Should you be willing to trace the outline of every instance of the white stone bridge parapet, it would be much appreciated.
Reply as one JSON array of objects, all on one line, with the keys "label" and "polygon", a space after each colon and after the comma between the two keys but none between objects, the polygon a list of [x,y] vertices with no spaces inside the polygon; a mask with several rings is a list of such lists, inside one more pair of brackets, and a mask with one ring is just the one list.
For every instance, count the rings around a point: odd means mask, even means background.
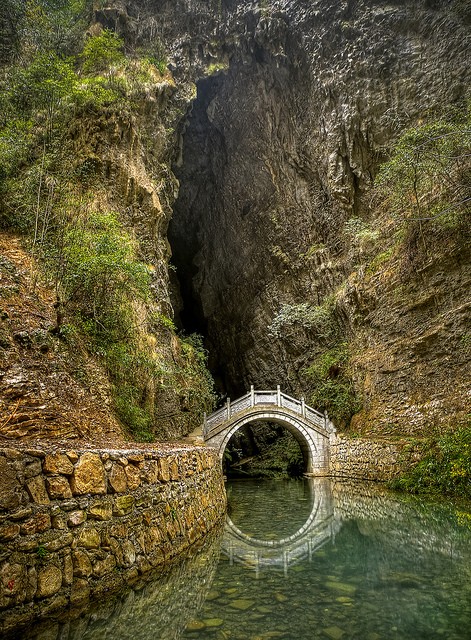
[{"label": "white stone bridge parapet", "polygon": [[334,436],[336,430],[326,413],[322,414],[306,404],[303,399],[299,400],[281,392],[280,387],[275,390],[268,390],[258,391],[252,386],[250,392],[233,402],[228,399],[226,405],[209,416],[205,416],[203,428],[203,437],[206,444],[217,449],[221,458],[228,443],[233,434],[244,425],[256,421],[274,422],[282,425],[292,433],[299,442],[305,460],[307,475],[329,475],[329,458],[330,438]]}]

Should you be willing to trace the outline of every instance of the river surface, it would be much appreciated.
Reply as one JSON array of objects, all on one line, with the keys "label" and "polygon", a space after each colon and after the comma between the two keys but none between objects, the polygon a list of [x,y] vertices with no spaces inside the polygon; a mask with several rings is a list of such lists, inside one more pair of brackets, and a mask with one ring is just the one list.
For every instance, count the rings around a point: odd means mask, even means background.
[{"label": "river surface", "polygon": [[43,640],[271,640],[351,640],[469,640],[471,636],[471,509],[433,504],[418,498],[397,496],[376,485],[313,479],[295,481],[239,480],[228,483],[229,513],[224,530],[167,575],[140,586],[75,617],[21,636]]}]

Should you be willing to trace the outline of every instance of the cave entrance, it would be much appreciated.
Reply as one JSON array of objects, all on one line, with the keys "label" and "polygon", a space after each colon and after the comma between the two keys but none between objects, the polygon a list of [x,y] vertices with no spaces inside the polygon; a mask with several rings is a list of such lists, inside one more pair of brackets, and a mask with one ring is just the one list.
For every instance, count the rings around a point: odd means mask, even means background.
[{"label": "cave entrance", "polygon": [[208,318],[220,303],[217,293],[225,276],[220,271],[214,282],[208,283],[204,265],[220,258],[221,250],[226,252],[226,262],[229,268],[232,248],[227,246],[228,240],[221,224],[221,188],[227,157],[225,134],[214,121],[214,112],[218,97],[221,93],[226,79],[225,74],[219,73],[197,81],[197,94],[181,127],[181,147],[172,169],[179,182],[179,193],[173,208],[173,215],[169,224],[168,238],[172,252],[172,265],[176,268],[170,272],[176,326],[188,333],[197,333],[202,335],[209,354],[208,366],[215,381],[216,390],[223,396],[228,390],[238,393],[244,390],[231,384],[214,342],[214,328],[208,327]]},{"label": "cave entrance", "polygon": [[[307,246],[285,247],[292,237],[291,220],[283,212],[306,209],[312,175],[298,177],[296,149],[289,148],[287,141],[292,140],[293,114],[302,112],[298,88],[300,79],[298,67],[257,49],[250,60],[233,56],[229,67],[197,80],[195,97],[181,124],[179,145],[172,169],[179,182],[179,193],[174,205],[168,233],[174,267],[172,301],[178,326],[186,331],[202,333],[209,356],[209,367],[220,394],[239,397],[252,382],[263,388],[284,375],[273,340],[267,339],[267,327],[273,311],[273,288],[278,279],[286,277],[285,249],[296,255],[308,250]],[[307,233],[309,246],[315,241]]]},{"label": "cave entrance", "polygon": [[230,439],[223,454],[223,467],[225,475],[230,478],[253,477],[290,477],[294,478],[301,477],[307,470],[307,462],[303,445],[294,434],[281,424],[265,421],[255,421],[242,426]]}]

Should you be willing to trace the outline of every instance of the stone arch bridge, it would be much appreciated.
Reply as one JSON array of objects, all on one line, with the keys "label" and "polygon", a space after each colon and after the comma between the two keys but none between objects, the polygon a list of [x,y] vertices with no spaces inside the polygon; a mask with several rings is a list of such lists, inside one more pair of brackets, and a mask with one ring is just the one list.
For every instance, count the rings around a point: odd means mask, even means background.
[{"label": "stone arch bridge", "polygon": [[298,400],[281,392],[279,385],[276,390],[258,391],[252,386],[250,392],[232,403],[229,399],[226,406],[205,417],[203,428],[203,438],[206,444],[217,449],[221,458],[228,443],[233,434],[246,424],[256,421],[266,421],[280,424],[290,431],[299,442],[305,462],[307,474],[321,476],[329,474],[329,451],[330,439],[335,433],[335,427],[326,414],[321,413],[305,404],[304,399]]}]

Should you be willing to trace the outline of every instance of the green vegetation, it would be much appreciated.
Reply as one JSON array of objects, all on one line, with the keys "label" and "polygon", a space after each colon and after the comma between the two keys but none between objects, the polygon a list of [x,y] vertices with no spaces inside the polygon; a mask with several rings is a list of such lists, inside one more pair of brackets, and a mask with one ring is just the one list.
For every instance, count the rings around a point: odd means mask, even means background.
[{"label": "green vegetation", "polygon": [[94,73],[105,71],[110,74],[113,66],[124,62],[125,58],[123,51],[123,41],[113,32],[105,29],[102,33],[88,38],[85,44],[81,55],[83,72],[88,73]]},{"label": "green vegetation", "polygon": [[[172,319],[156,311],[151,286],[151,272],[140,258],[137,240],[124,222],[124,215],[110,207],[106,194],[101,188],[101,160],[76,140],[90,115],[93,119],[127,118],[149,84],[162,82],[162,74],[167,73],[165,54],[159,42],[153,45],[155,59],[148,53],[143,57],[127,57],[123,39],[111,31],[105,30],[83,39],[91,3],[87,0],[29,0],[25,3],[8,0],[12,14],[11,30],[15,31],[14,45],[2,56],[7,62],[0,70],[0,225],[21,233],[56,294],[56,325],[51,331],[77,351],[95,355],[107,371],[111,386],[115,412],[135,438],[149,440],[155,438],[158,394],[175,393],[182,409],[197,420],[214,406],[213,382],[206,368],[206,354],[199,336],[175,337],[172,343],[175,353],[169,354],[157,343],[160,336],[168,346],[168,332],[176,332]],[[86,375],[80,365],[77,370],[81,381]]]},{"label": "green vegetation", "polygon": [[337,426],[347,425],[353,414],[360,410],[361,406],[354,389],[349,370],[349,364],[350,356],[347,343],[340,343],[318,356],[306,371],[305,375],[309,385],[313,390],[310,396],[310,404],[319,410],[328,412],[329,416]]},{"label": "green vegetation", "polygon": [[363,220],[357,217],[353,217],[346,221],[344,228],[344,232],[349,238],[351,242],[361,243],[362,241],[375,240],[379,237],[379,232],[370,228]]},{"label": "green vegetation", "polygon": [[38,558],[43,559],[48,555],[48,551],[43,545],[39,545],[37,548],[36,553],[38,557]]},{"label": "green vegetation", "polygon": [[376,181],[376,185],[388,199],[389,207],[396,217],[405,221],[434,221],[438,224],[450,227],[457,225],[465,214],[470,212],[471,193],[470,189],[471,167],[470,159],[471,137],[471,112],[460,118],[436,120],[410,129],[401,136],[393,151],[391,159],[382,166]]},{"label": "green vegetation", "polygon": [[414,493],[438,494],[443,493],[471,499],[471,414],[465,423],[458,426],[456,430],[438,437],[427,440],[423,445],[421,461],[407,473],[391,484],[393,488]]},{"label": "green vegetation", "polygon": [[334,301],[333,297],[328,297],[322,305],[314,306],[307,302],[298,304],[283,304],[268,328],[269,334],[275,337],[282,337],[290,328],[299,326],[316,334],[316,336],[328,341],[336,335],[338,328],[334,314]]}]

